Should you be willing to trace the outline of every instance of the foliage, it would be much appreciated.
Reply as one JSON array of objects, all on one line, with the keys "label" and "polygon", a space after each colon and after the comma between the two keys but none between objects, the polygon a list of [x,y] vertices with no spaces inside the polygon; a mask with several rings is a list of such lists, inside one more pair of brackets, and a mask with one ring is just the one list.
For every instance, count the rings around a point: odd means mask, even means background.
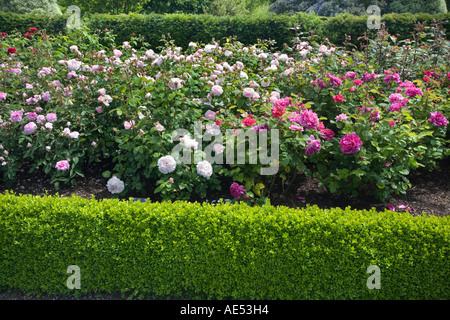
[{"label": "foliage", "polygon": [[392,0],[389,6],[389,11],[392,13],[429,13],[433,14],[438,13],[443,13],[447,12],[445,0],[430,0],[432,1],[426,0],[427,1],[421,0]]},{"label": "foliage", "polygon": [[[183,48],[168,39],[156,51],[137,34],[118,46],[110,30],[92,34],[84,30],[70,32],[67,36],[49,37],[38,31],[26,36],[19,33],[2,36],[2,54],[1,121],[0,138],[2,151],[0,172],[8,183],[14,181],[18,170],[41,171],[49,175],[54,183],[75,183],[74,176],[83,174],[83,168],[94,161],[114,161],[114,172],[105,173],[105,177],[117,176],[126,183],[121,195],[135,191],[144,193],[153,190],[166,199],[207,198],[209,192],[222,187],[225,180],[239,183],[245,189],[244,200],[260,203],[269,197],[275,180],[282,181],[282,189],[292,187],[299,175],[314,176],[333,193],[374,194],[383,201],[393,193],[405,193],[410,186],[408,175],[418,167],[435,168],[436,161],[449,155],[447,125],[444,120],[449,118],[448,100],[450,75],[448,71],[449,49],[442,26],[437,23],[430,26],[418,25],[412,38],[400,41],[381,29],[374,39],[363,37],[363,51],[353,50],[350,42],[340,49],[326,41],[321,43],[313,36],[309,39],[296,38],[280,52],[269,50],[271,43],[265,40],[250,46],[230,38],[205,44],[191,41]],[[219,134],[239,143],[238,135],[242,131],[261,136],[261,130],[279,129],[279,142],[268,133],[268,145],[277,144],[280,156],[269,164],[278,170],[270,175],[261,173],[268,163],[252,161],[255,148],[244,148],[244,162],[235,161],[234,146],[217,139]],[[172,154],[175,147],[192,157],[165,171],[158,164],[161,158]],[[234,29],[244,36],[256,36],[249,26],[253,23],[244,16],[219,18],[235,23]],[[363,144],[349,153],[342,149],[343,139],[351,134],[359,137]],[[172,32],[185,32],[180,26],[192,16],[172,15]],[[213,136],[188,146],[177,139],[188,134],[195,139],[207,132]],[[69,170],[58,170],[60,161],[69,161]],[[206,158],[211,168],[199,168],[199,161]],[[186,132],[177,138],[171,135],[179,128]],[[46,120],[51,113],[57,113],[58,119]],[[301,113],[311,120],[301,122]],[[337,120],[342,113],[347,119]],[[212,152],[215,142],[220,147]],[[219,19],[205,15],[203,19]],[[228,151],[233,158],[228,161]]]},{"label": "foliage", "polygon": [[[421,216],[412,217],[409,213],[365,211],[335,209],[321,210],[315,206],[302,209],[269,206],[253,207],[242,204],[221,204],[215,205],[181,202],[147,203],[113,200],[96,201],[96,199],[20,196],[7,193],[0,196],[0,289],[20,289],[29,294],[59,294],[76,297],[82,294],[121,293],[124,297],[140,299],[186,297],[191,299],[336,300],[344,299],[371,300],[397,299],[432,300],[449,300],[448,282],[444,281],[448,273],[450,230],[449,217]],[[381,290],[368,290],[368,267],[374,265],[380,268]],[[81,275],[79,290],[69,290],[66,285],[71,274],[67,270],[70,265],[79,266]]]},{"label": "foliage", "polygon": [[335,16],[342,13],[361,15],[365,14],[367,8],[371,5],[376,5],[380,7],[382,14],[393,13],[446,13],[445,0],[433,0],[431,1],[417,0],[412,1],[408,0],[366,0],[361,1],[351,0],[279,0],[272,4],[269,10],[278,14],[301,11],[306,12],[310,10],[324,16]]},{"label": "foliage", "polygon": [[11,12],[22,14],[31,14],[29,13],[41,14],[56,15],[61,14],[61,11],[55,0],[31,0],[33,1],[25,0],[0,0],[0,11]]},{"label": "foliage", "polygon": [[97,13],[119,14],[123,13],[127,14],[131,12],[139,12],[145,2],[144,0],[129,0],[125,1],[109,0],[58,0],[59,4],[64,7],[68,7],[74,5],[80,7],[81,13],[83,15]]},{"label": "foliage", "polygon": [[238,1],[234,0],[214,0],[206,7],[204,7],[204,13],[213,15],[222,16],[234,16],[240,14],[248,14],[249,12],[245,7],[245,0]]}]

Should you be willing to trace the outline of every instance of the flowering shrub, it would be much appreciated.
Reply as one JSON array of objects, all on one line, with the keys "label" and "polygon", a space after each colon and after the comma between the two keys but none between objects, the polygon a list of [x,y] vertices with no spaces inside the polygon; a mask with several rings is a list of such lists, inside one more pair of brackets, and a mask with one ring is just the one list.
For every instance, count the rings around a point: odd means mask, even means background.
[{"label": "flowering shrub", "polygon": [[[250,47],[229,39],[224,43],[201,44],[192,42],[184,49],[167,42],[158,50],[149,48],[144,42],[139,50],[134,48],[139,39],[134,37],[117,47],[113,45],[113,36],[106,31],[96,36],[82,31],[84,37],[49,37],[37,29],[27,33],[2,36],[0,45],[2,83],[0,87],[0,171],[7,182],[14,181],[18,170],[41,170],[50,176],[55,184],[71,182],[90,162],[114,162],[114,172],[104,171],[110,192],[123,195],[132,190],[143,192],[153,187],[165,199],[190,199],[194,194],[205,198],[209,190],[220,190],[222,181],[233,181],[228,191],[237,200],[254,201],[269,196],[275,180],[281,179],[283,188],[295,185],[295,177],[302,174],[315,177],[332,192],[374,192],[381,199],[387,199],[392,192],[405,192],[409,185],[408,174],[418,167],[434,168],[437,160],[449,155],[447,135],[450,76],[448,72],[449,53],[436,55],[432,45],[417,46],[414,41],[389,44],[383,29],[363,52],[346,50],[329,44],[297,39],[284,52],[271,52],[263,42]],[[401,54],[416,60],[414,65],[402,64]],[[262,174],[269,164],[277,169],[270,174]],[[272,159],[262,151],[269,146]],[[390,58],[379,59],[379,51]]]}]

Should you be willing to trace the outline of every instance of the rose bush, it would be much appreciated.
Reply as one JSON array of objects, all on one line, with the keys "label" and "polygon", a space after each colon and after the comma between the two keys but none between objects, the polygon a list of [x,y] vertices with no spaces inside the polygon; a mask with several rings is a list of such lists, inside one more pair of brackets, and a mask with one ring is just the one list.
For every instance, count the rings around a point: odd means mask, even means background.
[{"label": "rose bush", "polygon": [[[1,37],[0,133],[1,171],[6,182],[13,182],[19,170],[40,170],[50,175],[54,184],[74,182],[74,176],[83,174],[83,168],[93,162],[114,162],[114,172],[104,171],[103,176],[111,179],[108,188],[121,196],[132,190],[144,193],[152,187],[166,199],[190,199],[195,195],[205,198],[210,190],[220,190],[224,177],[233,183],[223,193],[245,201],[259,201],[269,196],[275,181],[281,179],[283,188],[292,188],[298,175],[314,176],[332,192],[374,192],[381,199],[387,199],[392,192],[405,192],[410,185],[407,175],[418,167],[435,168],[437,160],[449,155],[447,128],[449,113],[450,78],[448,42],[439,43],[448,50],[436,52],[437,34],[428,35],[429,43],[409,40],[398,43],[383,30],[361,51],[353,51],[327,43],[317,43],[312,39],[297,39],[282,52],[271,52],[264,42],[249,47],[228,38],[224,43],[199,44],[191,42],[187,48],[181,48],[168,41],[160,48],[150,48],[134,36],[117,48],[113,44],[113,35],[106,31],[95,34],[80,30],[71,36],[50,37],[34,29],[31,35],[12,34]],[[275,144],[280,157],[269,163],[267,154],[262,158],[261,153]],[[261,174],[271,164],[277,168],[272,174]],[[416,60],[411,65],[407,57]],[[140,50],[133,48],[138,41]]]}]

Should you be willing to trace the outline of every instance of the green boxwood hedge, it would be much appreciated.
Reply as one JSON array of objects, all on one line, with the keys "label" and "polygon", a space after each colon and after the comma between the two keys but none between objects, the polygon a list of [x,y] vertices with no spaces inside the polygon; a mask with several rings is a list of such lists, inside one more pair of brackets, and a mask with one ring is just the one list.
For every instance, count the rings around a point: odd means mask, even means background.
[{"label": "green boxwood hedge", "polygon": [[[271,206],[251,207],[245,204],[226,204],[214,205],[184,202],[162,203],[86,199],[77,197],[68,198],[28,196],[18,196],[8,192],[0,195],[0,289],[18,289],[31,294],[58,294],[71,295],[107,293],[137,294],[139,298],[160,297],[183,297],[194,299],[384,299],[450,299],[449,270],[450,217],[412,216],[407,213],[332,209],[322,210],[315,206],[301,209]],[[69,265],[79,266],[81,273],[81,289],[70,290],[66,287]],[[368,289],[367,281],[371,274],[366,272],[370,265],[377,265],[381,272],[381,289]]]}]

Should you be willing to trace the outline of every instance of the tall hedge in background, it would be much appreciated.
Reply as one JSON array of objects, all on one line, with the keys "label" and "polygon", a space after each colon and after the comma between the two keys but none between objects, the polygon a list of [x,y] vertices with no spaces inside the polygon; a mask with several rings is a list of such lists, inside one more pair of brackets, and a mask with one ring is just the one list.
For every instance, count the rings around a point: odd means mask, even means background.
[{"label": "tall hedge in background", "polygon": [[[398,34],[400,39],[406,39],[412,37],[411,33],[417,25],[418,22],[425,23],[429,26],[435,20],[433,19],[447,21],[443,24],[447,34],[447,39],[449,39],[450,34],[450,14],[417,14],[415,15],[408,13],[402,14],[386,14],[381,17],[381,22],[385,24],[386,29],[393,35]],[[327,19],[323,27],[324,29],[324,33],[327,34],[331,42],[337,45],[342,45],[345,40],[345,35],[350,35],[354,43],[356,43],[358,37],[362,36],[365,32],[374,34],[377,30],[369,30],[367,27],[367,22],[368,16],[356,16],[347,14],[343,14]]]},{"label": "tall hedge in background", "polygon": [[446,0],[391,0],[389,7],[389,11],[392,13],[447,13]]},{"label": "tall hedge in background", "polygon": [[[248,44],[255,44],[260,39],[274,39],[281,48],[283,43],[288,42],[292,39],[293,33],[290,29],[298,22],[297,17],[282,16],[264,17],[239,16],[233,17],[226,16],[222,17],[207,15],[195,15],[179,14],[161,15],[155,14],[141,15],[135,14],[114,16],[98,14],[90,17],[87,25],[92,29],[102,29],[107,28],[114,31],[117,35],[117,42],[128,40],[132,33],[143,35],[146,41],[154,47],[161,45],[161,37],[170,33],[170,38],[179,46],[186,47],[190,41],[209,43],[211,39],[222,40],[226,37],[236,36],[238,41]],[[301,22],[306,26],[310,27],[319,26],[320,18],[306,15],[302,18],[311,22]]]},{"label": "tall hedge in background", "polygon": [[37,13],[53,15],[61,14],[61,10],[55,0],[0,0],[0,11],[19,13],[20,14]]},{"label": "tall hedge in background", "polygon": [[28,28],[32,27],[36,27],[40,30],[45,29],[48,34],[58,34],[59,32],[64,33],[66,32],[66,25],[69,15],[66,14],[62,15],[53,15],[53,16],[38,14],[32,14],[26,15],[20,14],[16,14],[9,12],[4,12],[0,11],[0,32],[6,32],[10,33],[16,30],[23,33],[27,32]]}]

